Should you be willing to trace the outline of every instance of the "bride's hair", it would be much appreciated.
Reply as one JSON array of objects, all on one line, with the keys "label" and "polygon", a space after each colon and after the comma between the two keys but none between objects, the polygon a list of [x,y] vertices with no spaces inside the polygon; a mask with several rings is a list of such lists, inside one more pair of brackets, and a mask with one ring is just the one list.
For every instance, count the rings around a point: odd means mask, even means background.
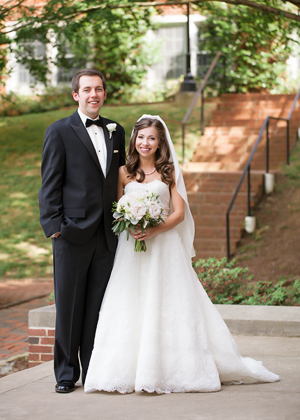
[{"label": "bride's hair", "polygon": [[139,154],[136,149],[136,140],[139,130],[150,127],[154,127],[157,133],[159,140],[159,145],[155,155],[155,167],[157,171],[161,176],[162,181],[168,185],[170,189],[174,185],[173,173],[174,167],[173,162],[169,162],[170,156],[170,151],[163,124],[159,120],[147,118],[144,118],[135,123],[127,152],[127,161],[126,168],[129,178],[136,178],[138,173],[138,176],[137,182],[143,182],[145,178],[145,173],[139,166]]}]

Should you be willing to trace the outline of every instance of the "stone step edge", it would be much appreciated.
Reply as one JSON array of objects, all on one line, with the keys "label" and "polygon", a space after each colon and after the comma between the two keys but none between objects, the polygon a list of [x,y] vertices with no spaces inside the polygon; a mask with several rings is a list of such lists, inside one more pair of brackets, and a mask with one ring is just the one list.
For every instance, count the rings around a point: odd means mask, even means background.
[{"label": "stone step edge", "polygon": [[[276,336],[296,337],[300,337],[300,306],[275,306],[243,305],[215,305],[230,330],[232,334]],[[29,311],[28,324],[29,328],[33,329],[50,328],[55,328],[55,320],[56,310],[55,305],[51,305]]]}]

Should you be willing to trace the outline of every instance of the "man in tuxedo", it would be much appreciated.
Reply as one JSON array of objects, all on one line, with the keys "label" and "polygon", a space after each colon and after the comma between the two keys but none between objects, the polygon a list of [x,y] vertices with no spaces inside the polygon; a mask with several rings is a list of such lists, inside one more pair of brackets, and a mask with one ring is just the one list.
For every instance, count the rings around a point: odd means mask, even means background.
[{"label": "man in tuxedo", "polygon": [[101,73],[92,69],[84,69],[76,73],[72,81],[73,99],[78,102],[79,108],[73,115],[52,124],[47,128],[45,136],[42,163],[42,186],[39,193],[40,221],[46,236],[52,239],[53,244],[54,284],[56,307],[56,320],[54,362],[54,369],[57,382],[55,390],[60,393],[72,392],[80,376],[80,368],[78,356],[79,351],[82,370],[82,379],[84,383],[93,345],[100,307],[112,268],[117,244],[117,239],[112,230],[112,203],[117,200],[118,168],[125,163],[125,135],[123,127],[112,121],[98,115],[107,95],[105,79]]}]

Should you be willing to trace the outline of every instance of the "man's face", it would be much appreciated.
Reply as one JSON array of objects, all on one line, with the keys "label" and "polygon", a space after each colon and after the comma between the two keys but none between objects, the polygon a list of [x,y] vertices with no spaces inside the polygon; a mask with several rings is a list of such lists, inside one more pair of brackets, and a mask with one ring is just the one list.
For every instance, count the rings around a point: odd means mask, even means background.
[{"label": "man's face", "polygon": [[93,119],[97,117],[106,97],[107,92],[104,90],[103,85],[102,79],[98,76],[87,76],[85,75],[80,77],[79,82],[79,89],[78,93],[73,91],[73,96],[74,100],[78,102],[80,111],[89,117]]}]

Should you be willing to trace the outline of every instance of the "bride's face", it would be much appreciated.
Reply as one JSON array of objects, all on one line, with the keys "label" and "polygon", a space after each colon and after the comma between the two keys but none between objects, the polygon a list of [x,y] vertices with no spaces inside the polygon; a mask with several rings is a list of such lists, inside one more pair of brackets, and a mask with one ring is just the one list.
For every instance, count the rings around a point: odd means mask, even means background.
[{"label": "bride's face", "polygon": [[157,149],[159,145],[159,139],[155,128],[153,127],[150,127],[139,130],[138,132],[136,140],[136,144],[135,146],[138,153],[143,157],[147,157],[154,156]]}]

